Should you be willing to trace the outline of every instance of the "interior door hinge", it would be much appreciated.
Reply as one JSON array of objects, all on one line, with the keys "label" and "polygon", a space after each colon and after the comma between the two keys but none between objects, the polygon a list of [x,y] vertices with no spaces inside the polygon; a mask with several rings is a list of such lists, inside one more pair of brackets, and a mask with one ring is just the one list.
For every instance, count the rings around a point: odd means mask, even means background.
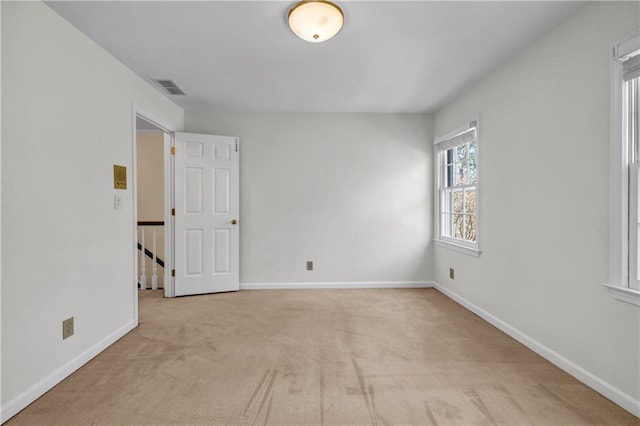
[{"label": "interior door hinge", "polygon": [[172,277],[175,277],[175,269],[172,269],[171,274]]},{"label": "interior door hinge", "polygon": [[175,146],[171,147],[171,154],[174,155],[175,155],[176,149],[175,151]]},{"label": "interior door hinge", "polygon": [[172,208],[171,211],[172,216],[175,216],[175,208]]},{"label": "interior door hinge", "polygon": [[235,142],[235,152],[238,152],[239,146],[237,145],[239,145],[238,143],[238,139],[236,139]]}]

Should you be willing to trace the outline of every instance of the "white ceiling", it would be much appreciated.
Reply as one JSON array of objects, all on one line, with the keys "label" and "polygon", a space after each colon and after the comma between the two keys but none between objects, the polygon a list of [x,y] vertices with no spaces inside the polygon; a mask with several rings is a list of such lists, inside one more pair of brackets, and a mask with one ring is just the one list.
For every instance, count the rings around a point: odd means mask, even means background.
[{"label": "white ceiling", "polygon": [[501,2],[339,1],[345,15],[345,25],[337,36],[325,43],[313,44],[298,39],[286,26],[287,11],[295,2],[265,1],[136,2],[56,1],[47,4],[144,79],[173,79],[188,96],[167,96],[187,110],[211,109],[262,111],[357,112],[431,112],[582,7],[584,2]]}]

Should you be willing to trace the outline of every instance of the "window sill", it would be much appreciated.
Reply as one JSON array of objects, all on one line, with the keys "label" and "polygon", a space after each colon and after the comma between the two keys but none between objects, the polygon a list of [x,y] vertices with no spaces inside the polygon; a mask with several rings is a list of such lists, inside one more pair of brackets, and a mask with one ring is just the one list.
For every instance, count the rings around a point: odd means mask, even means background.
[{"label": "window sill", "polygon": [[607,287],[613,298],[628,303],[640,306],[640,291],[624,287],[607,284],[603,284],[603,286]]},{"label": "window sill", "polygon": [[436,245],[442,247],[455,251],[468,255],[475,257],[479,257],[481,252],[477,249],[467,247],[446,241],[442,240],[435,239],[434,241]]}]

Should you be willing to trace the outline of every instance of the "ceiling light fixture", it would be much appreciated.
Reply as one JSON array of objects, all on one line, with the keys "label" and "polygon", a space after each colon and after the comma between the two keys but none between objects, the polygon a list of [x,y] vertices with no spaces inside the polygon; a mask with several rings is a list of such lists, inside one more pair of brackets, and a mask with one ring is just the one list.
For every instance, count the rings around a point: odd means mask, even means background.
[{"label": "ceiling light fixture", "polygon": [[322,0],[303,0],[298,3],[289,11],[288,18],[289,26],[294,33],[303,40],[310,42],[319,43],[330,39],[338,33],[343,26],[344,16],[340,7],[328,1]]}]

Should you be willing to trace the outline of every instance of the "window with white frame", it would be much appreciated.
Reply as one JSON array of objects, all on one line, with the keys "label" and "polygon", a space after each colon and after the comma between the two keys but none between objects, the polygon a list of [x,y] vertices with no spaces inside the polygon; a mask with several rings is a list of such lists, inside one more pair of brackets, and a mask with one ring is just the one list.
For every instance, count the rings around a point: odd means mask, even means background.
[{"label": "window with white frame", "polygon": [[470,249],[476,253],[478,249],[478,162],[477,121],[471,121],[469,125],[436,139],[435,143],[438,174],[438,240],[445,243]]},{"label": "window with white frame", "polygon": [[610,276],[608,286],[616,299],[640,305],[640,213],[639,209],[640,197],[640,141],[639,137],[640,115],[639,103],[640,93],[640,33],[636,32],[624,38],[613,46],[612,104],[611,173],[611,217]]},{"label": "window with white frame", "polygon": [[[638,105],[640,74],[640,56],[635,56],[623,64],[623,96],[622,115],[624,126],[623,130],[629,151],[629,284],[629,288],[640,289],[639,267],[640,255],[639,245],[640,225],[640,219],[638,213],[639,192],[640,188],[639,181],[639,172],[640,165],[638,141],[638,134],[639,114]],[[624,67],[629,62],[633,64],[629,67]],[[632,68],[632,72],[627,72],[626,68]]]}]

